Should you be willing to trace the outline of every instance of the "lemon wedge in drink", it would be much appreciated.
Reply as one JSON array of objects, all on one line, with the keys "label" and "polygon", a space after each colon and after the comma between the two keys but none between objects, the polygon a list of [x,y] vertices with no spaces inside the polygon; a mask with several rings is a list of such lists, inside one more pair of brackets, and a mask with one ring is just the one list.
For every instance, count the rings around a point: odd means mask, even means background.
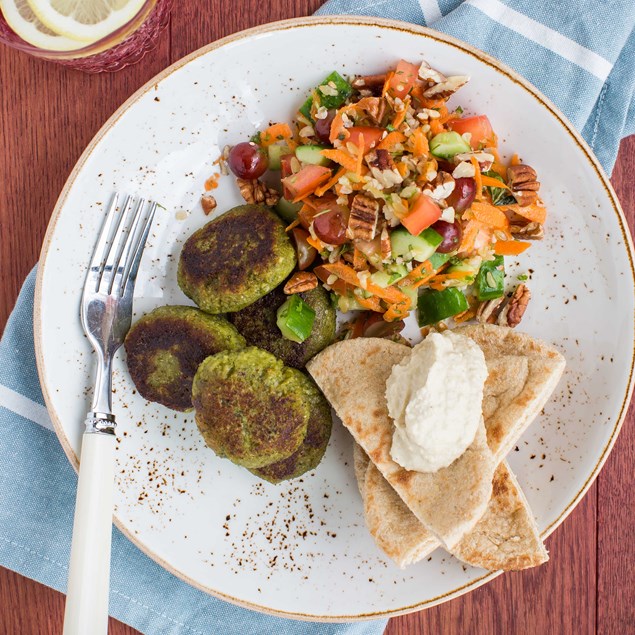
[{"label": "lemon wedge in drink", "polygon": [[27,0],[0,0],[0,10],[9,27],[21,38],[26,42],[40,49],[54,51],[70,51],[82,48],[86,43],[60,35],[46,27],[33,12]]},{"label": "lemon wedge in drink", "polygon": [[44,25],[56,33],[88,44],[106,37],[133,19],[145,4],[147,0],[27,0],[33,12]]}]

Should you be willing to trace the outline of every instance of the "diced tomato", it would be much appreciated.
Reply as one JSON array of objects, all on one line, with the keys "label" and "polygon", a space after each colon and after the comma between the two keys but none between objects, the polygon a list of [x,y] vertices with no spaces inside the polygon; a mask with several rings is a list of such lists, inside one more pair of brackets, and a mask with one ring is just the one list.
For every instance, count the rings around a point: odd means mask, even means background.
[{"label": "diced tomato", "polygon": [[[295,158],[295,154],[287,154],[280,157],[281,169],[281,176],[282,178],[290,176],[294,173],[291,166],[291,161]],[[283,185],[283,195],[285,199],[290,200],[294,198],[288,188]]]},{"label": "diced tomato", "polygon": [[331,176],[331,170],[326,167],[315,165],[306,165],[298,172],[282,179],[282,183],[291,195],[293,199],[298,199],[308,194],[314,190],[320,185],[328,180]]},{"label": "diced tomato", "polygon": [[413,235],[418,235],[425,229],[429,227],[440,218],[442,211],[440,207],[429,197],[422,193],[415,201],[409,213],[405,217],[401,219],[401,224]]},{"label": "diced tomato", "polygon": [[361,139],[363,138],[364,150],[366,151],[377,145],[381,139],[383,133],[383,129],[365,126],[356,126],[348,128],[349,136],[346,142],[350,142],[359,147],[361,143]]},{"label": "diced tomato", "polygon": [[419,67],[411,63],[404,60],[400,60],[389,82],[388,91],[392,96],[402,99],[410,92],[418,76]]},{"label": "diced tomato", "polygon": [[451,120],[447,124],[450,129],[462,135],[469,132],[471,136],[470,143],[472,148],[476,150],[480,147],[487,146],[493,144],[495,140],[494,132],[490,122],[486,115],[480,115]]}]

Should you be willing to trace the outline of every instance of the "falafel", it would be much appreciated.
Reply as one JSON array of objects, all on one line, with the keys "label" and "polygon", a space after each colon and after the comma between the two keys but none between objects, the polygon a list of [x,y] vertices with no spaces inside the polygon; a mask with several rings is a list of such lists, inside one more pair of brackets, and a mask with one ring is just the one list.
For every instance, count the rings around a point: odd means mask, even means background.
[{"label": "falafel", "polygon": [[306,435],[311,405],[308,397],[315,391],[307,377],[299,371],[288,367],[269,353],[254,347],[248,347],[240,351],[225,351],[209,357],[201,364],[194,378],[192,394],[196,422],[206,443],[217,454],[247,468],[258,468],[287,458],[298,450]]},{"label": "falafel", "polygon": [[125,347],[130,375],[139,393],[146,399],[178,411],[187,411],[192,409],[191,393],[193,378],[200,363],[209,356],[223,350],[234,350],[244,348],[245,340],[226,319],[210,315],[190,306],[162,306],[141,317],[129,331],[125,340]]},{"label": "falafel", "polygon": [[286,232],[284,222],[269,208],[259,205],[242,205],[234,208],[211,221],[195,232],[185,242],[179,259],[177,277],[180,288],[203,310],[212,314],[237,311],[251,304],[279,285],[294,268],[296,261],[295,250]]},{"label": "falafel", "polygon": [[298,294],[307,305],[315,311],[315,318],[311,334],[303,343],[296,343],[284,337],[277,325],[277,310],[288,298],[281,285],[249,306],[237,312],[228,315],[228,318],[245,338],[248,344],[265,349],[280,359],[286,364],[295,368],[302,369],[311,358],[335,340],[336,330],[336,313],[330,301],[329,295],[322,286]]},{"label": "falafel", "polygon": [[[317,467],[325,453],[330,437],[332,426],[331,406],[314,383],[307,377],[309,383],[306,387],[306,397],[310,404],[310,414],[307,426],[306,436],[299,449],[286,459],[260,468],[249,470],[255,475],[274,484],[296,478]],[[312,390],[308,389],[311,384]]]}]

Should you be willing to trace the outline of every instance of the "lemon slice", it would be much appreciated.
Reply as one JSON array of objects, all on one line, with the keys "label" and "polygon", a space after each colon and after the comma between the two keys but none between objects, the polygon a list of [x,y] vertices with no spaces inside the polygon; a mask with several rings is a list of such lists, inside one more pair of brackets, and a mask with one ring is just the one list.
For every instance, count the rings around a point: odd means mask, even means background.
[{"label": "lemon slice", "polygon": [[54,51],[70,51],[79,49],[85,46],[83,42],[62,36],[47,28],[35,15],[26,0],[0,0],[0,10],[10,28],[21,38],[26,42],[40,49]]},{"label": "lemon slice", "polygon": [[44,25],[53,31],[69,38],[91,43],[104,38],[133,19],[144,5],[146,0],[28,0],[28,3],[35,14]]}]

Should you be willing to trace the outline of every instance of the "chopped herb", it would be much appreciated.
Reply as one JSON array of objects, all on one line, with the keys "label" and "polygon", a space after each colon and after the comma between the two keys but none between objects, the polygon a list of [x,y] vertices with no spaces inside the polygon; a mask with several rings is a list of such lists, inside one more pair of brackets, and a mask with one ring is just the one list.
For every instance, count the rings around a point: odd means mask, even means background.
[{"label": "chopped herb", "polygon": [[[492,203],[497,206],[514,204],[516,202],[515,198],[511,195],[507,189],[487,186],[487,189],[492,199]],[[503,178],[496,172],[492,170],[490,170],[484,173],[485,175],[496,179],[502,182],[504,182]]]},{"label": "chopped herb", "polygon": [[454,112],[459,115],[463,114],[464,111],[462,107],[460,106],[458,106],[455,110]]}]

